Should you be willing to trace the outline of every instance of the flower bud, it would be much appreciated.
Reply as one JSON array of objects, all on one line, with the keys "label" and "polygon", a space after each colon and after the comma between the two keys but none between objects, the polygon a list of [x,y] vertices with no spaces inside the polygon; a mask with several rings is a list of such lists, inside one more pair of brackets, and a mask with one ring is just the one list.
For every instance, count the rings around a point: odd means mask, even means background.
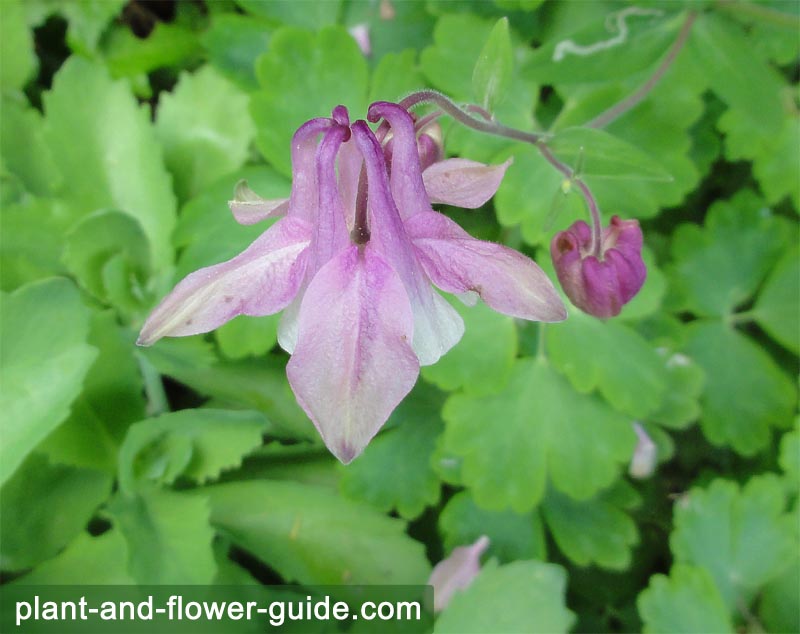
[{"label": "flower bud", "polygon": [[609,227],[603,228],[598,250],[593,254],[591,228],[583,221],[578,221],[565,231],[556,234],[551,243],[551,254],[558,277],[563,289],[573,304],[585,312],[600,318],[606,318],[618,315],[624,305],[638,293],[646,279],[646,268],[641,255],[643,236],[637,220],[621,220],[618,216],[614,216]]}]

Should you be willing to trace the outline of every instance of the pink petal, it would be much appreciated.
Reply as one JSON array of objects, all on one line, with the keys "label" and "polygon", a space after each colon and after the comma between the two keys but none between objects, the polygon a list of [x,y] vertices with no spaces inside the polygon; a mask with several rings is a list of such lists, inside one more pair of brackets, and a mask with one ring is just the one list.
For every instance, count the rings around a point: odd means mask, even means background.
[{"label": "pink petal", "polygon": [[354,141],[351,140],[342,144],[338,157],[339,188],[345,213],[348,231],[352,231],[353,227],[359,177],[363,163],[363,158]]},{"label": "pink petal", "polygon": [[410,343],[413,333],[413,317],[410,304],[401,280],[387,262],[369,244],[364,247],[353,245],[328,262],[313,279],[304,297],[299,318],[298,344],[287,366],[288,378],[299,403],[313,421],[330,451],[346,464],[359,455],[399,403],[413,387],[419,372],[419,363]]},{"label": "pink petal", "polygon": [[406,227],[427,274],[440,289],[454,293],[476,291],[488,306],[501,313],[530,320],[551,322],[566,319],[566,313],[563,303],[550,280],[537,264],[525,256],[505,246],[472,238],[462,228],[445,216],[436,212],[415,215],[406,222]]},{"label": "pink petal", "polygon": [[407,218],[417,213],[431,210],[430,205],[423,181],[416,137],[413,120],[405,109],[396,104],[385,102],[375,102],[369,108],[368,117],[370,121],[376,121],[380,118],[385,118],[391,126],[393,144],[390,181],[392,195],[402,218]]},{"label": "pink petal", "polygon": [[477,208],[483,205],[495,194],[501,183],[507,169],[514,160],[509,158],[505,163],[498,165],[487,165],[466,159],[455,158],[441,161],[433,164],[424,171],[422,175],[425,187],[431,202],[451,205],[466,208]]},{"label": "pink petal", "polygon": [[418,259],[391,195],[381,148],[374,136],[362,120],[353,125],[353,135],[364,156],[368,179],[368,201],[370,213],[370,242],[390,264],[403,281],[411,303],[414,316],[414,330],[413,349],[417,353],[421,365],[433,364],[461,339],[464,331],[463,321],[455,309],[434,290]]},{"label": "pink petal", "polygon": [[316,159],[318,140],[318,135],[327,131],[335,122],[328,118],[317,118],[307,122],[300,127],[293,136],[291,149],[293,178],[289,203],[287,214],[313,223],[317,220],[318,200],[318,191]]},{"label": "pink petal", "polygon": [[185,277],[150,315],[144,325],[137,341],[138,345],[150,345],[165,336],[184,336],[207,332],[216,328],[240,314],[260,316],[276,313],[290,303],[302,282],[306,263],[305,252],[311,238],[311,227],[305,222],[292,218],[285,218],[280,220],[256,240],[243,252],[229,261],[201,269]]},{"label": "pink petal", "polygon": [[448,605],[454,594],[458,591],[466,589],[480,572],[480,558],[488,547],[490,542],[488,536],[481,536],[473,545],[454,548],[450,556],[435,565],[427,584],[434,587],[434,612],[438,613]]},{"label": "pink petal", "polygon": [[235,220],[241,225],[252,225],[272,217],[277,217],[285,215],[289,207],[289,198],[267,200],[260,197],[248,187],[246,180],[240,180],[235,187],[234,198],[228,203]]}]

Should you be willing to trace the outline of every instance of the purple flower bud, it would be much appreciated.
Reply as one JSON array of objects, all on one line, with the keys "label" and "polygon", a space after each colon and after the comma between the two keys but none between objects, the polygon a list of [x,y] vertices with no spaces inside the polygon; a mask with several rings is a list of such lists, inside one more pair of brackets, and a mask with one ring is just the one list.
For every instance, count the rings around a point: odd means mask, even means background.
[{"label": "purple flower bud", "polygon": [[593,254],[591,228],[583,221],[578,221],[565,231],[556,234],[551,243],[551,254],[558,277],[563,289],[573,304],[585,312],[600,318],[609,318],[619,314],[623,305],[630,301],[640,290],[646,278],[646,268],[641,255],[643,236],[637,220],[621,220],[618,216],[614,216],[609,227],[603,229],[598,250]]}]

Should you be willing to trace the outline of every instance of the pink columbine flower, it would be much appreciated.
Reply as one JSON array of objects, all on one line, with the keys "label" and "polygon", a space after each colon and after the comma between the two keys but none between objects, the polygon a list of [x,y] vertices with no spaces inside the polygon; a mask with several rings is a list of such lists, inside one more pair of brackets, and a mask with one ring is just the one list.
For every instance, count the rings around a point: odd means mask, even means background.
[{"label": "pink columbine flower", "polygon": [[623,306],[635,296],[641,288],[646,278],[646,267],[642,259],[643,236],[637,220],[621,220],[618,216],[614,216],[609,227],[604,228],[597,247],[593,249],[591,228],[583,221],[578,221],[566,230],[555,235],[551,243],[551,254],[560,283],[572,303],[586,313],[602,318],[609,318],[619,314]]},{"label": "pink columbine flower", "polygon": [[138,343],[148,346],[164,336],[180,336],[208,332],[240,314],[261,316],[283,311],[278,343],[292,355],[287,367],[287,376],[298,401],[316,426],[329,449],[345,464],[357,457],[416,382],[420,365],[433,364],[463,336],[463,320],[433,287],[476,301],[478,296],[497,311],[529,320],[558,321],[566,317],[565,309],[548,278],[532,260],[504,246],[474,239],[449,218],[432,210],[428,188],[439,192],[435,200],[451,201],[459,196],[470,203],[488,200],[498,186],[505,168],[435,160],[426,171],[440,164],[439,172],[424,179],[414,121],[407,111],[396,104],[378,102],[369,108],[370,121],[386,120],[381,137],[390,125],[394,145],[389,162],[379,140],[364,120],[350,124],[346,108],[338,106],[331,117],[310,120],[297,131],[292,140],[293,185],[289,200],[263,201],[241,186],[231,207],[236,219],[247,224],[286,213],[235,259],[191,273],[155,309],[142,328]]}]

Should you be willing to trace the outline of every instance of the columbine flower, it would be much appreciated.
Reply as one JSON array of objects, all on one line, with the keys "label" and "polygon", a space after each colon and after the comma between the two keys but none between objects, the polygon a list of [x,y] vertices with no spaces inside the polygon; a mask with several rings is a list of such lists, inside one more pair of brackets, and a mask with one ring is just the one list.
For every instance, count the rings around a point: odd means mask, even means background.
[{"label": "columbine flower", "polygon": [[447,606],[456,592],[465,590],[480,572],[480,559],[490,544],[489,538],[483,535],[475,543],[469,546],[456,547],[449,556],[434,567],[427,584],[433,586],[434,592],[434,612],[438,613]]},{"label": "columbine flower", "polygon": [[[293,182],[289,201],[263,201],[241,186],[231,207],[236,218],[247,224],[272,215],[287,213],[240,255],[230,261],[197,271],[184,279],[147,319],[138,342],[147,346],[161,337],[205,333],[240,314],[265,315],[284,310],[279,332],[279,344],[292,354],[286,373],[299,403],[313,421],[330,450],[345,464],[357,456],[416,382],[420,366],[436,362],[463,335],[463,323],[457,312],[434,290],[433,286],[477,300],[478,295],[495,310],[524,319],[554,321],[563,319],[566,313],[549,279],[530,259],[504,246],[473,239],[455,223],[431,209],[428,188],[438,186],[444,197],[454,198],[457,184],[470,192],[461,198],[484,201],[494,193],[505,168],[457,163],[424,181],[413,119],[401,106],[380,102],[370,108],[370,120],[387,119],[394,141],[388,166],[382,144],[363,120],[350,125],[347,111],[340,105],[329,119],[314,119],[300,128],[292,140]],[[449,163],[437,160],[431,167]]]},{"label": "columbine flower", "polygon": [[551,254],[559,280],[565,292],[573,304],[585,312],[597,317],[606,318],[616,316],[625,304],[633,298],[643,285],[646,277],[646,268],[641,255],[643,239],[638,220],[622,220],[614,215],[609,227],[603,229],[601,237],[596,248],[592,247],[592,231],[585,221],[578,221],[565,231],[556,234],[551,243]]}]

